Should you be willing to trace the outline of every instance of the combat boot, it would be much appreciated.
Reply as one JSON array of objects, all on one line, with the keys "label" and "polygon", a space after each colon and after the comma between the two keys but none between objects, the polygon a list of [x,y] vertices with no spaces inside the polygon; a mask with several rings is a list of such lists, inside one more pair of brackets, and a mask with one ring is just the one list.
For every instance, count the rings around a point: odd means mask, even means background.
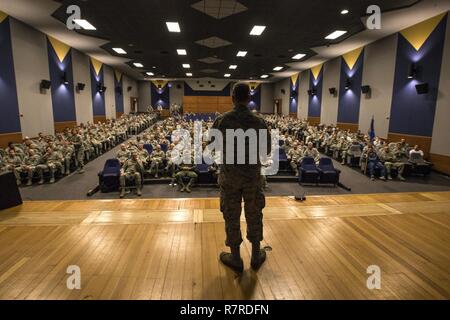
[{"label": "combat boot", "polygon": [[84,169],[82,168],[81,167],[78,171],[79,174],[81,174],[85,173]]},{"label": "combat boot", "polygon": [[251,266],[254,270],[258,270],[266,260],[266,254],[265,250],[261,249],[259,250],[259,254],[253,255],[255,254],[252,254],[251,261]]},{"label": "combat boot", "polygon": [[26,185],[27,186],[31,186],[32,184],[32,179],[30,179],[32,178],[28,179],[28,181]]},{"label": "combat boot", "polygon": [[120,196],[118,196],[122,199],[125,195],[125,188],[121,188]]},{"label": "combat boot", "polygon": [[142,191],[141,190],[142,188],[141,187],[137,187],[137,194],[138,196],[142,196]]},{"label": "combat boot", "polygon": [[40,185],[41,185],[45,182],[44,181],[43,177],[41,177],[38,183]]},{"label": "combat boot", "polygon": [[222,252],[220,255],[220,261],[226,266],[238,273],[242,273],[244,269],[244,267],[242,258],[236,259],[235,259],[231,253]]},{"label": "combat boot", "polygon": [[392,176],[389,174],[388,176],[388,180],[392,180]]},{"label": "combat boot", "polygon": [[400,173],[398,176],[399,180],[404,181],[406,180]]},{"label": "combat boot", "polygon": [[53,174],[52,174],[51,178],[49,182],[51,184],[55,183],[55,178]]}]

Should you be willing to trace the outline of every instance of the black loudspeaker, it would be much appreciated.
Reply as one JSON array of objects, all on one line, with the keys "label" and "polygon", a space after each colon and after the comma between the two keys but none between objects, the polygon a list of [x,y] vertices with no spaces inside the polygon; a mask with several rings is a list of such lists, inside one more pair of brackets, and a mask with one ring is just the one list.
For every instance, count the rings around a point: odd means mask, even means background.
[{"label": "black loudspeaker", "polygon": [[334,88],[329,88],[329,93],[332,95],[336,95],[337,91],[336,88],[332,87]]},{"label": "black loudspeaker", "polygon": [[127,86],[127,90],[129,93],[132,89],[132,87],[130,85],[128,88]]},{"label": "black loudspeaker", "polygon": [[181,89],[182,88],[180,84],[178,84],[177,87],[177,89]]},{"label": "black loudspeaker", "polygon": [[0,210],[2,210],[17,206],[22,204],[22,199],[17,185],[15,175],[11,172],[7,172],[9,173],[0,174]]},{"label": "black loudspeaker", "polygon": [[77,83],[76,89],[78,90],[76,91],[83,91],[85,88],[85,84],[83,83]]},{"label": "black loudspeaker", "polygon": [[281,93],[284,94],[286,93],[285,89],[281,89]]},{"label": "black loudspeaker", "polygon": [[371,87],[369,85],[365,85],[361,87],[361,90],[363,94],[369,94],[371,91]]},{"label": "black loudspeaker", "polygon": [[428,83],[420,83],[422,84],[418,84],[414,87],[416,87],[417,94],[427,94],[429,91],[429,87]]},{"label": "black loudspeaker", "polygon": [[51,81],[47,80],[42,80],[40,84],[40,89],[43,90],[43,89],[45,90],[50,89],[51,85]]}]

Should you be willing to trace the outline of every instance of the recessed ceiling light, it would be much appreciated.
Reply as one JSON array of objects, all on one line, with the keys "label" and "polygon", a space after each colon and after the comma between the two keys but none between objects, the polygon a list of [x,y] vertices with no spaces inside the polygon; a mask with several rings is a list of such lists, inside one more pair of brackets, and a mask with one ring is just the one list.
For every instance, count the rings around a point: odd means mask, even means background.
[{"label": "recessed ceiling light", "polygon": [[184,49],[177,49],[178,56],[179,55],[187,55],[187,51]]},{"label": "recessed ceiling light", "polygon": [[347,33],[347,31],[337,30],[330,34],[326,37],[324,38],[326,39],[333,40],[338,38]]},{"label": "recessed ceiling light", "polygon": [[135,67],[142,68],[143,66],[143,64],[141,63],[133,63]]},{"label": "recessed ceiling light", "polygon": [[279,71],[283,69],[283,67],[279,66],[276,67],[272,69],[275,71]]},{"label": "recessed ceiling light", "polygon": [[260,77],[264,79],[269,77],[269,75],[263,75]]},{"label": "recessed ceiling light", "polygon": [[266,27],[267,26],[261,26],[255,25],[252,29],[250,33],[250,35],[254,35],[258,36],[262,34],[264,31]]},{"label": "recessed ceiling light", "polygon": [[233,70],[237,69],[237,65],[231,65],[230,64],[229,69],[233,69]]},{"label": "recessed ceiling light", "polygon": [[182,64],[182,67],[187,69],[190,68],[190,64]]},{"label": "recessed ceiling light", "polygon": [[177,32],[177,33],[181,32],[180,26],[179,26],[178,22],[166,22],[167,27],[170,33],[171,32]]},{"label": "recessed ceiling light", "polygon": [[345,9],[340,12],[342,13],[340,14],[345,15],[349,13],[349,10]]},{"label": "recessed ceiling light", "polygon": [[121,48],[112,48],[116,53],[121,54],[126,54],[127,52]]},{"label": "recessed ceiling light", "polygon": [[299,53],[292,57],[292,59],[299,60],[306,56],[306,54],[303,54]]},{"label": "recessed ceiling light", "polygon": [[231,74],[226,74],[223,76],[227,78],[231,77]]},{"label": "recessed ceiling light", "polygon": [[237,53],[237,57],[245,57],[247,55],[247,51],[240,51]]},{"label": "recessed ceiling light", "polygon": [[96,30],[96,28],[90,23],[86,20],[82,19],[74,19],[73,21],[78,25],[84,29],[87,30]]},{"label": "recessed ceiling light", "polygon": [[154,76],[154,73],[150,72],[146,72],[147,75],[150,76]]},{"label": "recessed ceiling light", "polygon": [[186,73],[186,76],[191,77],[192,75],[192,73]]}]

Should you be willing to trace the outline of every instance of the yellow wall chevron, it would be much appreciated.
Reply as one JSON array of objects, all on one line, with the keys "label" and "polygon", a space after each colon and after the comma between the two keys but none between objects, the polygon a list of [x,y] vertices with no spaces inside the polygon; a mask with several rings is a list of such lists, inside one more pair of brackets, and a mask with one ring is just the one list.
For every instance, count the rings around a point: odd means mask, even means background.
[{"label": "yellow wall chevron", "polygon": [[0,23],[2,23],[8,16],[7,14],[2,11],[0,11]]},{"label": "yellow wall chevron", "polygon": [[347,64],[350,69],[351,70],[352,70],[357,61],[361,54],[363,50],[363,47],[356,49],[347,53],[342,56],[344,60]]},{"label": "yellow wall chevron", "polygon": [[322,64],[320,64],[312,68],[311,67],[311,71],[313,75],[315,80],[317,80],[319,76],[323,66],[323,62]]},{"label": "yellow wall chevron", "polygon": [[65,58],[69,52],[71,48],[71,47],[58,40],[54,38],[53,37],[47,36],[49,41],[51,44],[57,55],[60,62],[63,62]]},{"label": "yellow wall chevron", "polygon": [[418,52],[431,34],[442,20],[447,13],[444,13],[410,27],[400,32],[411,45],[412,45]]}]

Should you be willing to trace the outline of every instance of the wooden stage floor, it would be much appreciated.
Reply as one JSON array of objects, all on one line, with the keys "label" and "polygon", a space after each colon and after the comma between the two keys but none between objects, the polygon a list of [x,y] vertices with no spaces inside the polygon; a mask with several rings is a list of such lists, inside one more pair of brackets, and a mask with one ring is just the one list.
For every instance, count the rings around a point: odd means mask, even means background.
[{"label": "wooden stage floor", "polygon": [[[47,201],[27,202],[16,208],[0,212],[0,299],[450,299],[450,192],[330,196],[312,196],[303,204],[288,198],[268,198],[265,212],[265,239],[263,245],[271,247],[266,264],[256,273],[248,268],[250,247],[248,241],[243,242],[242,252],[246,267],[244,274],[238,277],[219,263],[218,254],[224,248],[224,227],[217,199],[111,200],[87,201]],[[381,290],[370,290],[366,287],[367,267],[375,264],[381,268]],[[81,271],[81,290],[68,290],[66,284],[68,276],[66,272],[68,265],[78,265]]]}]

